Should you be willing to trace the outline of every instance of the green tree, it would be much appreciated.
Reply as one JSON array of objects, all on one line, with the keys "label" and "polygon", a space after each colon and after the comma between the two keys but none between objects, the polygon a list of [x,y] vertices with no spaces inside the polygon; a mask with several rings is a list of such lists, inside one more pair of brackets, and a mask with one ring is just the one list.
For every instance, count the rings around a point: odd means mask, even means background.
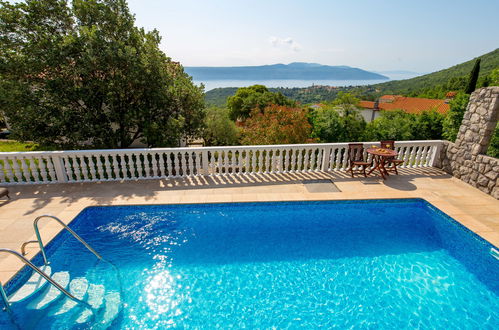
[{"label": "green tree", "polygon": [[343,136],[343,127],[341,117],[339,113],[334,108],[330,107],[320,108],[312,112],[310,116],[312,125],[312,130],[311,137],[316,138],[321,142],[342,142]]},{"label": "green tree", "polygon": [[443,130],[443,122],[446,116],[434,110],[430,110],[414,116],[414,124],[412,128],[412,138],[416,140],[428,140],[441,139]]},{"label": "green tree", "polygon": [[490,144],[487,151],[487,155],[491,156],[492,157],[499,158],[499,124],[498,124],[495,129],[494,134],[492,137]]},{"label": "green tree", "polygon": [[306,110],[299,108],[293,108],[285,106],[269,105],[262,111],[255,107],[249,117],[245,122],[245,127],[243,131],[243,143],[248,145],[277,144],[288,144],[305,143],[310,134],[311,127],[308,121]]},{"label": "green tree", "polygon": [[480,63],[481,59],[479,57],[475,62],[475,63],[471,72],[470,73],[467,85],[465,91],[466,94],[471,94],[476,88],[480,70]]},{"label": "green tree", "polygon": [[442,135],[444,139],[454,142],[456,138],[464,116],[469,99],[469,95],[464,93],[458,93],[450,103],[450,109],[446,117],[443,122],[443,130]]},{"label": "green tree", "polygon": [[401,110],[397,110],[395,111],[381,111],[380,117],[367,124],[364,136],[365,141],[394,140],[411,140],[413,137],[412,129],[414,125],[415,121],[414,115],[408,114]]},{"label": "green tree", "polygon": [[293,107],[297,105],[295,102],[288,99],[280,93],[276,93],[270,92],[264,85],[254,85],[249,87],[243,87],[238,89],[235,95],[228,97],[227,102],[227,107],[230,111],[230,117],[234,120],[248,118],[253,109],[258,108],[261,112],[266,107],[273,104],[277,105]]},{"label": "green tree", "polygon": [[206,110],[205,123],[205,127],[203,131],[203,135],[206,145],[212,146],[231,145],[236,145],[239,137],[239,131],[234,122],[229,118],[229,112],[227,108],[210,107]]},{"label": "green tree", "polygon": [[128,147],[135,139],[140,139],[150,146],[177,146],[180,137],[197,133],[203,121],[203,91],[194,85],[180,64],[172,61],[159,49],[160,37],[157,31],[146,32],[136,27],[134,17],[130,12],[125,0],[74,0],[70,8],[66,0],[28,0],[14,4],[1,0],[0,19],[0,104],[17,138],[64,147],[79,147],[83,146],[119,148]]}]

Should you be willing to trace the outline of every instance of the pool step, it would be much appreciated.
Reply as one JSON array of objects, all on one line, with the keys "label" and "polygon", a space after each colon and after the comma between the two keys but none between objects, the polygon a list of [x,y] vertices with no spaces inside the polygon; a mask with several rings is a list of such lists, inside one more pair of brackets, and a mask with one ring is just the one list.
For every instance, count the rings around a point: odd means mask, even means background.
[{"label": "pool step", "polygon": [[[40,310],[45,308],[53,302],[62,295],[62,292],[52,285],[49,285],[41,295],[32,300],[27,306],[28,309],[33,309]],[[62,272],[57,272],[53,274],[52,279],[62,286],[65,289],[67,289],[69,283],[70,277],[69,273],[66,271]]]},{"label": "pool step", "polygon": [[[26,283],[14,293],[8,297],[10,303],[15,303],[20,302],[26,299],[34,294],[43,288],[47,284],[47,280],[46,280],[40,275],[36,272],[33,273]],[[51,275],[51,266],[45,265],[39,268],[49,276]]]},{"label": "pool step", "polygon": [[[90,284],[88,290],[88,297],[87,301],[95,310],[101,307],[104,299],[105,287],[101,285]],[[93,313],[90,309],[86,308],[78,317],[75,322],[79,324],[88,322],[92,318]]]},{"label": "pool step", "polygon": [[[86,293],[89,287],[88,280],[84,278],[79,277],[72,280],[69,285],[69,292],[78,299],[82,300]],[[50,316],[55,316],[63,314],[69,311],[77,305],[78,303],[66,297],[63,304],[56,310],[49,313]]]}]

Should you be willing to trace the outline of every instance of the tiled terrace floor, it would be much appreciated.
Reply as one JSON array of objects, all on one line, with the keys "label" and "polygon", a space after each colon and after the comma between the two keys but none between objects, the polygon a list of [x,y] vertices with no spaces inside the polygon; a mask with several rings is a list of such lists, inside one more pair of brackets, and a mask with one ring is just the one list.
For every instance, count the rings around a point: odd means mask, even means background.
[{"label": "tiled terrace floor", "polygon": [[[57,216],[66,222],[70,222],[84,207],[96,205],[195,203],[264,201],[321,200],[395,198],[410,198],[419,197],[425,199],[499,248],[499,201],[488,195],[434,168],[424,169],[402,169],[399,176],[391,176],[385,181],[373,176],[366,178],[360,177],[352,178],[343,172],[294,174],[280,175],[276,174],[245,176],[198,177],[179,180],[152,180],[120,182],[18,186],[10,188],[12,200],[0,202],[0,247],[19,250],[24,241],[35,239],[32,222],[36,217],[45,213]],[[0,255],[0,279],[4,284],[22,265],[14,256]],[[41,221],[40,225],[42,237],[45,243],[55,236],[61,229],[57,223]],[[332,179],[340,192],[330,192],[327,185],[305,186],[301,180]],[[32,257],[39,250],[35,244],[28,247],[28,257]]]}]

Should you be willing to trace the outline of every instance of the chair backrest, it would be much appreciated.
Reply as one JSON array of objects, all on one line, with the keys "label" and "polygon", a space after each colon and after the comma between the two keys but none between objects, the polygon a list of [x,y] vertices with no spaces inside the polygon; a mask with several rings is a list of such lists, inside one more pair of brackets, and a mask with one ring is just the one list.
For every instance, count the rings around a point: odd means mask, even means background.
[{"label": "chair backrest", "polygon": [[349,144],[348,145],[348,158],[350,162],[357,161],[363,161],[364,157],[363,155],[364,151],[364,148],[362,143],[351,143]]},{"label": "chair backrest", "polygon": [[382,140],[381,142],[380,140],[381,148],[393,150],[396,148],[394,147],[395,141],[393,140]]}]

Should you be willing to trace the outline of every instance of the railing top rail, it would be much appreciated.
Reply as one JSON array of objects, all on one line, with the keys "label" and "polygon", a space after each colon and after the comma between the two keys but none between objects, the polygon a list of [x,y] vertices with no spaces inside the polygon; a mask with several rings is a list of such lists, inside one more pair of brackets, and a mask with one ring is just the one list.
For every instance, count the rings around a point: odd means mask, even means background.
[{"label": "railing top rail", "polygon": [[[284,149],[314,148],[333,147],[344,147],[353,142],[342,142],[338,143],[324,143],[302,144],[259,145],[225,146],[192,147],[170,148],[141,148],[119,149],[99,149],[77,150],[47,151],[10,152],[0,152],[0,156],[45,156],[49,155],[54,156],[87,155],[109,154],[140,153],[171,152],[183,152],[206,151],[218,151],[239,149],[240,150]],[[396,141],[396,145],[438,145],[444,142],[442,140],[414,140],[410,141]],[[369,141],[367,142],[357,142],[366,145],[379,144],[379,141]]]}]

